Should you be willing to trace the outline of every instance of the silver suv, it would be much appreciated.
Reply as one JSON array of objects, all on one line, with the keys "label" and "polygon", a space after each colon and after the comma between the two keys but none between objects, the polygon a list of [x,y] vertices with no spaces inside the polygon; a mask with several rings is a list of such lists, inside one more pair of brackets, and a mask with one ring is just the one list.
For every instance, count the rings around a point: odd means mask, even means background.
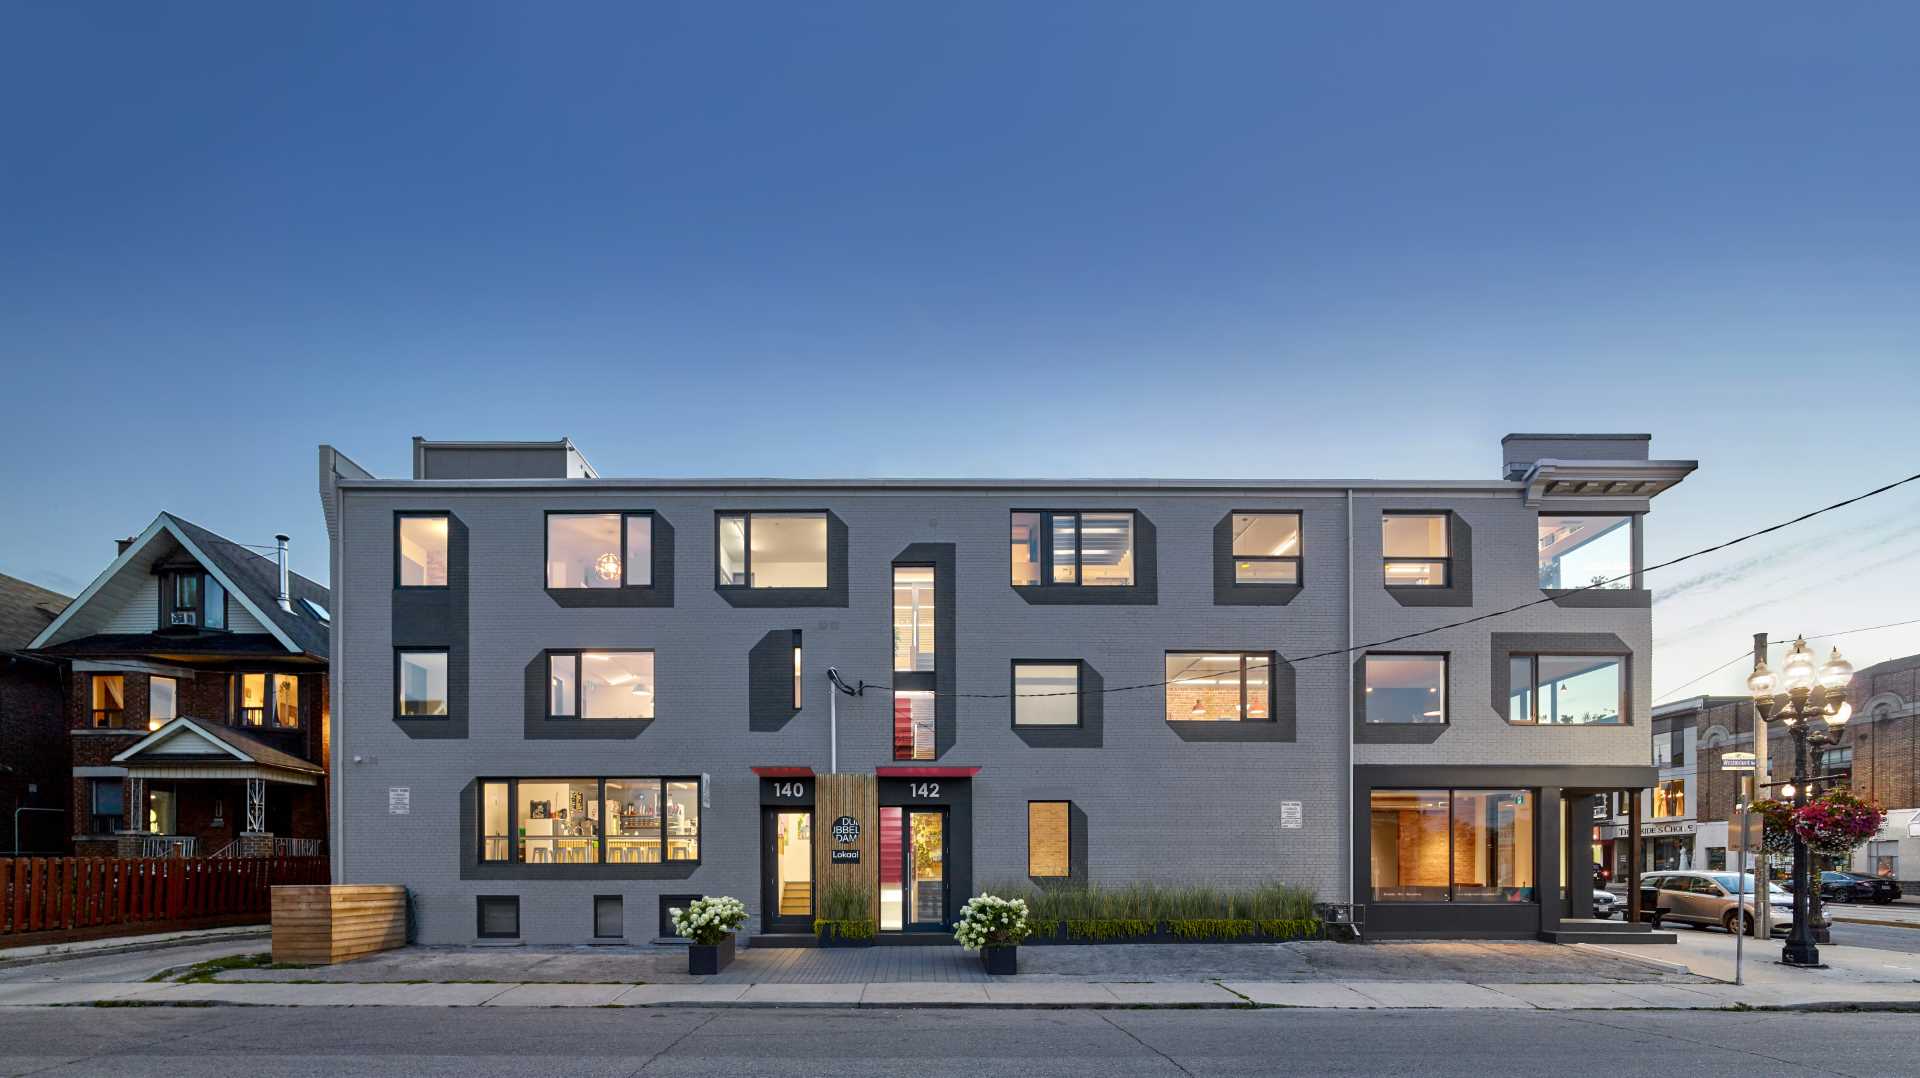
[{"label": "silver suv", "polygon": [[[1670,909],[1664,920],[1704,926],[1714,925],[1735,932],[1735,890],[1743,885],[1741,879],[1733,872],[1669,872],[1653,872],[1642,877],[1642,889],[1658,891],[1657,905]],[[1792,921],[1792,895],[1777,885],[1769,884],[1767,897],[1774,934],[1786,934]],[[1741,930],[1751,931],[1756,901],[1754,876],[1747,874],[1744,881],[1744,897],[1739,901],[1744,914]],[[1824,914],[1818,923],[1827,924]]]}]

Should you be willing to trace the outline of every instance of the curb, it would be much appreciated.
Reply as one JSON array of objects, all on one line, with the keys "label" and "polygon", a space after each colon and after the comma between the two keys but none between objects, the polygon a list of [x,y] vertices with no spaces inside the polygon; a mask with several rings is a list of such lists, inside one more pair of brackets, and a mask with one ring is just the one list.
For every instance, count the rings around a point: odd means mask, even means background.
[{"label": "curb", "polygon": [[39,947],[15,949],[26,953],[12,956],[0,951],[0,970],[4,970],[93,957],[102,957],[223,942],[239,942],[270,939],[270,929],[259,926],[243,926],[238,929],[212,929],[205,934],[185,935],[158,935],[151,937],[124,937],[110,945],[89,947],[82,944],[50,944]]},{"label": "curb", "polygon": [[1614,949],[1602,945],[1583,943],[1574,943],[1569,946],[1588,950],[1615,958],[1667,972],[1679,974],[1692,974],[1693,970],[1685,964],[1661,959],[1631,951]]},{"label": "curb", "polygon": [[[1167,1004],[1111,1002],[1082,1003],[942,1002],[863,1002],[845,1003],[765,1001],[686,1001],[637,1004],[610,1003],[591,1006],[532,1005],[512,1007],[517,1010],[660,1010],[671,1009],[899,1011],[904,1010],[1018,1010],[1041,1011],[1109,1010],[1158,1011],[1334,1011],[1350,1013],[1401,1012],[1405,1011],[1484,1012],[1484,1007],[1317,1007],[1237,1001]],[[1849,1012],[1920,1013],[1920,1001],[1815,1002],[1800,1004],[1746,1004],[1735,1001],[1714,1006],[1681,1007],[1659,1006],[1512,1008],[1511,1013],[1525,1013],[1693,1012],[1742,1013],[1771,1012],[1845,1013]],[[317,1008],[415,1010],[422,1008],[391,1004],[285,1004],[211,1000],[122,999],[106,1001],[12,1005],[0,1010],[51,1008],[164,1008],[177,1009],[238,1008],[292,1010]],[[484,1010],[480,1005],[426,1009]]]},{"label": "curb", "polygon": [[1885,927],[1913,929],[1920,930],[1920,923],[1905,921],[1895,921],[1846,917],[1831,917],[1834,924],[1855,924]]}]

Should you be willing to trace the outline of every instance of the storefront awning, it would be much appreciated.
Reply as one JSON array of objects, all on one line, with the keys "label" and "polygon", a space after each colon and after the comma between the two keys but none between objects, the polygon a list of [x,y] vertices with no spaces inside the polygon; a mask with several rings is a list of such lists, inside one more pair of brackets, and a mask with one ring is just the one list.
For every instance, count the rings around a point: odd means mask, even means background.
[{"label": "storefront awning", "polygon": [[756,775],[763,778],[806,778],[811,777],[815,774],[810,767],[800,766],[777,766],[763,765],[750,768]]},{"label": "storefront awning", "polygon": [[876,777],[887,778],[918,778],[965,779],[973,777],[981,768],[977,766],[964,767],[912,766],[882,766],[874,768]]}]

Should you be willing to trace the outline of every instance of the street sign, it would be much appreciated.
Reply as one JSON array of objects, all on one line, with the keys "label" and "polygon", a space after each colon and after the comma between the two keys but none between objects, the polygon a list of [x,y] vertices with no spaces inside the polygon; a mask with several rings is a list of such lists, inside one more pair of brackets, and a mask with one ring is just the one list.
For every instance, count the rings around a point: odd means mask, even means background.
[{"label": "street sign", "polygon": [[1721,756],[1721,770],[1726,771],[1752,772],[1756,770],[1757,757],[1755,753],[1747,752],[1727,752]]}]

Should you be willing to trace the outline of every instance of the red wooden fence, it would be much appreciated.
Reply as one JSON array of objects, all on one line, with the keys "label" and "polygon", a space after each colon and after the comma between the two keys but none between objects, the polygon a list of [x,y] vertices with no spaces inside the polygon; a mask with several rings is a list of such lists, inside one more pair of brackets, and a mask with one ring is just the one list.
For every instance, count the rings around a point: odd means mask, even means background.
[{"label": "red wooden fence", "polygon": [[278,858],[132,859],[78,857],[70,858],[0,858],[0,941],[11,935],[75,930],[117,925],[140,925],[211,918],[268,921],[271,908],[271,887],[280,884],[323,884],[329,882],[329,864],[324,857]]}]

